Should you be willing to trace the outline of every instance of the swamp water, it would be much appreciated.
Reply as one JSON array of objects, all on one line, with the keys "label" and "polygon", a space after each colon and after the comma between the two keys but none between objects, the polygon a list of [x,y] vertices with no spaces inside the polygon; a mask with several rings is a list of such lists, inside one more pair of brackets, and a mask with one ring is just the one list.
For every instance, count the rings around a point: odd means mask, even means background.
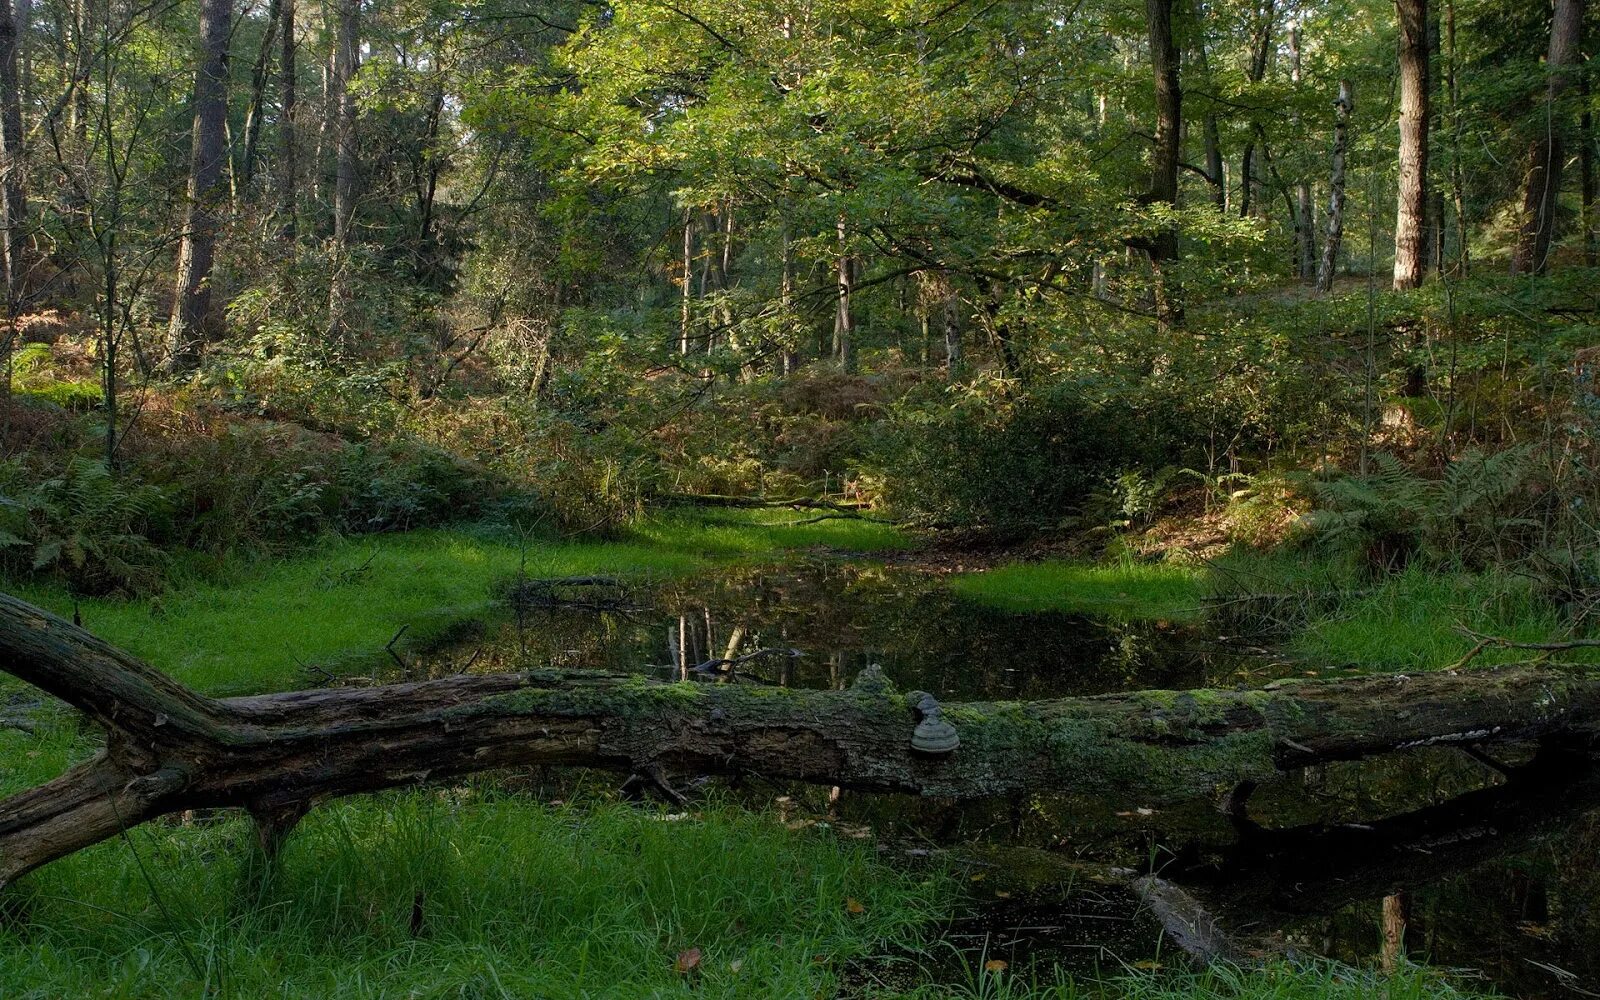
[{"label": "swamp water", "polygon": [[[1324,766],[1288,775],[1254,793],[1243,825],[1204,802],[1174,809],[1062,796],[963,804],[751,781],[731,785],[725,793],[799,823],[830,823],[848,835],[873,836],[892,863],[914,864],[933,851],[961,846],[959,868],[970,881],[970,910],[945,930],[935,954],[856,971],[863,981],[975,980],[993,959],[1049,983],[1058,968],[1091,973],[1182,962],[1144,906],[1105,871],[1110,867],[1157,873],[1199,898],[1231,934],[1295,953],[1366,963],[1396,951],[1481,976],[1508,994],[1527,997],[1600,996],[1600,778],[1581,761],[1565,760],[1508,786],[1490,766],[1455,752],[1425,751],[1367,763]],[[774,569],[726,569],[719,577],[621,589],[602,579],[524,585],[514,612],[457,630],[449,643],[394,658],[376,680],[542,667],[639,673],[656,678],[842,689],[868,664],[877,664],[901,690],[926,689],[942,701],[1035,699],[1153,688],[1261,686],[1276,677],[1306,673],[1303,666],[1220,640],[1193,624],[998,612],[962,601],[916,569],[819,559]],[[1392,937],[1403,918],[1403,945]]]}]

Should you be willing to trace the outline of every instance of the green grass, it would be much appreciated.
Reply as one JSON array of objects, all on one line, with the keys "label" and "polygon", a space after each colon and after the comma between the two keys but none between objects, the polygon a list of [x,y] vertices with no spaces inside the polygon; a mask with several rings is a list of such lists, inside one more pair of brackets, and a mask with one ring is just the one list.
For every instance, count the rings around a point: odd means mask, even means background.
[{"label": "green grass", "polygon": [[[1260,553],[1244,549],[1215,562],[1208,571],[1207,588],[1229,618],[1221,627],[1247,634],[1262,623],[1246,620],[1255,614],[1275,621],[1286,651],[1314,666],[1353,667],[1369,670],[1414,671],[1443,668],[1459,662],[1477,644],[1467,631],[1525,642],[1570,638],[1574,627],[1562,608],[1543,598],[1530,578],[1506,573],[1451,572],[1418,566],[1376,579],[1306,549]],[[1536,654],[1523,649],[1485,649],[1470,662],[1478,666],[1532,659]],[[1561,654],[1563,662],[1600,663],[1600,651],[1590,649]],[[1277,596],[1261,607],[1237,601],[1250,594]]]},{"label": "green grass", "polygon": [[[605,802],[558,806],[501,794],[486,782],[337,802],[314,811],[289,840],[273,872],[251,871],[250,829],[237,817],[203,820],[187,828],[153,823],[48,866],[6,891],[7,920],[0,920],[0,994],[9,1000],[65,998],[325,998],[808,997],[832,995],[844,964],[885,949],[911,945],[948,904],[954,883],[934,873],[910,874],[881,864],[868,845],[815,831],[792,832],[767,815],[714,806],[687,818]],[[674,969],[678,954],[700,948],[700,969],[686,975]]]},{"label": "green grass", "polygon": [[[401,626],[409,626],[407,638],[422,640],[462,618],[482,613],[489,606],[492,584],[517,574],[525,549],[505,531],[463,528],[337,539],[298,556],[242,567],[224,579],[180,581],[159,597],[133,601],[102,599],[81,602],[79,610],[87,628],[208,694],[241,694],[304,685],[304,663],[332,667],[346,660],[381,656],[384,646]],[[733,511],[706,518],[678,513],[647,519],[618,541],[532,541],[525,548],[527,574],[534,577],[602,574],[648,578],[687,573],[726,561],[776,558],[787,552],[822,547],[861,550],[905,546],[910,540],[890,527],[863,521],[839,520],[795,527],[792,512]],[[66,616],[74,610],[71,598],[57,586],[23,585],[12,590],[20,596]]]},{"label": "green grass", "polygon": [[[1459,662],[1478,643],[1462,629],[1521,642],[1538,642],[1570,638],[1571,626],[1558,607],[1539,598],[1528,580],[1483,574],[1435,574],[1412,569],[1381,582],[1369,590],[1339,602],[1333,610],[1315,617],[1288,645],[1290,651],[1311,662],[1336,666],[1353,665],[1369,669],[1412,671],[1443,668]],[[1527,660],[1538,654],[1526,650],[1486,649],[1470,662],[1481,665]],[[1600,663],[1600,650],[1590,649],[1563,653],[1562,662]]]},{"label": "green grass", "polygon": [[1173,564],[1120,562],[1108,564],[1052,561],[1036,563],[1012,563],[991,570],[955,575],[949,585],[960,597],[1001,610],[1023,613],[1055,611],[1091,613],[1122,618],[1190,619],[1198,615],[1203,594],[1203,574],[1198,568]]}]

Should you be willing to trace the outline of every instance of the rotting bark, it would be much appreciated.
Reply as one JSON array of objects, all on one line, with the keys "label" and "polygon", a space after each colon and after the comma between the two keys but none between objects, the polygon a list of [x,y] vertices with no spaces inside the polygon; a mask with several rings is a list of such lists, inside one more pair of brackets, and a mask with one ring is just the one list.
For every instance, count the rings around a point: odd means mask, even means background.
[{"label": "rotting bark", "polygon": [[1422,746],[1537,740],[1587,743],[1600,733],[1600,675],[1531,666],[1482,671],[1286,682],[1258,691],[1142,692],[1035,702],[967,703],[940,707],[959,737],[959,750],[935,756],[913,750],[911,736],[929,701],[920,691],[901,695],[873,670],[846,692],[659,682],[576,671],[469,675],[367,688],[323,689],[219,700],[203,697],[70,623],[14,598],[0,595],[0,661],[7,671],[78,708],[108,731],[105,751],[56,779],[0,803],[0,883],[155,817],[187,809],[240,807],[266,822],[262,844],[277,844],[303,811],[326,799],[511,766],[578,766],[641,774],[748,774],[856,789],[964,799],[1048,791],[1133,797],[1150,804],[1192,799],[1301,766]]}]

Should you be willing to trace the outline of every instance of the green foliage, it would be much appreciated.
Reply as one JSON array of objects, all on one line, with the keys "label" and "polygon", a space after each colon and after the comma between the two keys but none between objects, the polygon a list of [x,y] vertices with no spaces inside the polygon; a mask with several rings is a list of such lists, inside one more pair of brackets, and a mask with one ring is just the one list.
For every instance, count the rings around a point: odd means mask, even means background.
[{"label": "green foliage", "polygon": [[895,410],[880,438],[874,461],[884,479],[885,501],[896,514],[918,524],[942,527],[974,527],[1012,534],[1056,526],[1081,511],[1089,498],[1121,469],[1160,455],[1150,437],[1125,434],[1131,415],[1123,405],[1091,402],[1074,384],[1064,383],[1020,395],[1004,384],[952,388],[932,405],[903,404]]},{"label": "green foliage", "polygon": [[112,475],[103,464],[74,457],[57,476],[32,482],[23,463],[14,459],[0,464],[0,558],[8,573],[41,574],[64,581],[75,594],[148,591],[158,585],[166,556],[148,537],[159,533],[172,509],[168,494],[156,486],[128,482]]},{"label": "green foliage", "polygon": [[1519,447],[1492,454],[1470,451],[1446,467],[1440,478],[1427,478],[1411,470],[1392,454],[1373,455],[1373,469],[1367,476],[1338,476],[1310,484],[1319,508],[1307,517],[1310,531],[1329,544],[1360,553],[1366,564],[1377,571],[1402,568],[1416,556],[1470,568],[1504,562],[1538,544],[1548,519],[1546,467],[1537,448]]}]

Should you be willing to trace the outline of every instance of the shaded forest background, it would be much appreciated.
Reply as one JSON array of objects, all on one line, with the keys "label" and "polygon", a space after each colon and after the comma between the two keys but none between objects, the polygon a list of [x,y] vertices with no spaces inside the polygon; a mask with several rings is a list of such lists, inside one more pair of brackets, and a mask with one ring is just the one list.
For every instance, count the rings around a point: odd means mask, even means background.
[{"label": "shaded forest background", "polygon": [[336,531],[388,530],[489,513],[534,530],[605,533],[682,494],[862,499],[906,523],[1010,537],[1064,529],[1112,543],[1178,512],[1206,536],[1265,545],[1306,530],[1338,537],[1365,566],[1530,564],[1570,595],[1595,588],[1596,251],[1589,13],[1583,3],[1494,0],[1081,0],[588,3],[11,0],[0,14],[0,118],[5,268],[3,556],[11,573],[58,576],[87,594],[157,590],[176,550],[198,564]]}]

